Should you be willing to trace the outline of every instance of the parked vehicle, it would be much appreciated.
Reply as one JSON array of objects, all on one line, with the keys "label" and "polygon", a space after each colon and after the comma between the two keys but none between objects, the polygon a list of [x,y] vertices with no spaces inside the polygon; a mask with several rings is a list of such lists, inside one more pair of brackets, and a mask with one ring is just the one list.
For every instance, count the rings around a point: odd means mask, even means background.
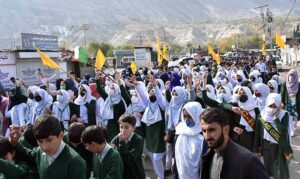
[{"label": "parked vehicle", "polygon": [[124,65],[130,64],[132,60],[133,62],[135,60],[134,56],[124,56],[121,60],[121,64]]}]

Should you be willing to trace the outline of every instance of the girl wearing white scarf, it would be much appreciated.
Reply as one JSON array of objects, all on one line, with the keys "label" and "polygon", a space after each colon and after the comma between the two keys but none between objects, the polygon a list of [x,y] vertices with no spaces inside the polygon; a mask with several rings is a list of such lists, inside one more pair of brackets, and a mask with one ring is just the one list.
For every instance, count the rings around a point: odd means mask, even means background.
[{"label": "girl wearing white scarf", "polygon": [[[80,84],[78,88],[79,89],[78,93],[78,97],[75,99],[74,104],[77,104],[75,105],[79,106],[79,116],[76,115],[76,120],[80,120],[77,122],[81,122],[86,124],[87,125],[92,125],[96,124],[96,102],[94,98],[93,96],[92,98],[90,87],[84,84]],[[70,122],[74,122],[73,115],[71,119],[72,121]],[[90,118],[89,116],[90,114]]]},{"label": "girl wearing white scarf", "polygon": [[200,133],[201,131],[201,127],[199,118],[203,110],[201,106],[198,102],[189,102],[184,106],[182,110],[181,117],[182,121],[178,125],[176,128],[176,134],[178,135],[175,146],[175,157],[178,174],[180,179],[186,179],[199,178],[200,170],[201,157],[203,145],[203,137]]},{"label": "girl wearing white scarf", "polygon": [[241,109],[247,112],[255,122],[259,114],[259,110],[256,106],[250,90],[248,87],[241,87],[238,92],[240,96],[240,98],[238,102],[239,110],[240,120],[239,124],[241,125],[238,127],[234,127],[234,132],[238,134],[237,143],[251,151],[253,150],[254,136],[255,125],[254,127],[250,126],[249,124],[243,116],[242,113]]},{"label": "girl wearing white scarf", "polygon": [[[267,98],[266,106],[261,113],[261,120],[257,121],[255,138],[256,142],[255,150],[257,151],[261,148],[262,153],[266,170],[270,178],[290,178],[289,175],[288,162],[293,155],[293,153],[290,142],[290,138],[288,133],[289,113],[280,107],[281,103],[281,95],[276,93],[271,93]],[[270,133],[264,126],[262,121],[271,126],[279,134],[278,138],[273,137]]]},{"label": "girl wearing white scarf", "polygon": [[56,117],[60,122],[63,127],[64,132],[67,132],[68,130],[71,114],[70,113],[69,100],[70,102],[70,96],[68,92],[64,90],[59,90],[57,93],[57,101],[53,103],[52,111],[52,115]]},{"label": "girl wearing white scarf", "polygon": [[221,86],[217,91],[217,100],[219,103],[226,102],[224,103],[229,103],[231,99],[231,92],[229,88],[225,86]]},{"label": "girl wearing white scarf", "polygon": [[184,104],[186,104],[188,99],[188,91],[182,87],[178,86],[174,88],[173,87],[171,100],[166,112],[166,116],[167,122],[166,120],[167,126],[167,136],[171,140],[167,140],[166,162],[166,171],[171,170],[171,169],[174,147],[173,148],[174,142],[172,139],[176,138],[175,137],[175,128],[178,124],[180,119],[181,110]]},{"label": "girl wearing white scarf", "polygon": [[151,158],[153,167],[155,172],[159,179],[164,179],[164,173],[163,158],[165,150],[165,144],[164,140],[165,132],[165,122],[164,117],[162,111],[166,110],[166,101],[161,92],[156,84],[154,76],[150,76],[150,80],[149,84],[154,89],[151,89],[148,95],[144,88],[139,85],[136,81],[134,82],[136,90],[146,106],[145,112],[143,115],[142,120],[146,125],[146,143],[147,149],[151,154]]},{"label": "girl wearing white scarf", "polygon": [[260,110],[261,111],[265,107],[266,103],[266,99],[270,92],[270,90],[268,86],[266,84],[262,83],[257,83],[256,85],[255,83],[253,90],[254,88],[254,92],[253,97],[256,103],[256,104]]},{"label": "girl wearing white scarf", "polygon": [[126,103],[123,98],[121,92],[122,94],[121,88],[125,90],[126,90],[123,85],[123,81],[119,78],[121,78],[119,73],[115,73],[115,81],[119,84],[117,84],[112,81],[112,77],[107,77],[105,83],[105,87],[104,87],[102,82],[98,79],[98,74],[96,74],[96,83],[97,89],[101,96],[104,100],[104,107],[100,110],[102,110],[101,115],[102,113],[102,124],[107,128],[108,132],[108,141],[110,142],[115,136],[119,134],[120,130],[119,129],[119,125],[118,120],[120,116],[126,112],[127,107]]},{"label": "girl wearing white scarf", "polygon": [[270,90],[270,93],[278,93],[278,85],[276,81],[274,80],[269,80],[268,82],[268,86]]},{"label": "girl wearing white scarf", "polygon": [[212,85],[208,84],[206,86],[207,92],[207,96],[212,99],[215,100],[216,100],[216,96],[215,89]]},{"label": "girl wearing white scarf", "polygon": [[143,131],[140,130],[142,130],[141,127],[142,126],[141,119],[143,113],[145,109],[145,106],[142,100],[138,94],[135,90],[130,90],[131,98],[131,102],[126,111],[126,112],[131,114],[135,116],[136,120],[136,127],[135,132],[141,136],[144,137]]},{"label": "girl wearing white scarf", "polygon": [[29,123],[34,125],[36,118],[49,112],[50,110],[50,106],[52,105],[53,99],[45,90],[41,89],[37,89],[35,93],[35,100],[36,102],[33,108],[33,114],[30,122]]},{"label": "girl wearing white scarf", "polygon": [[35,106],[36,102],[34,98],[34,95],[39,88],[38,86],[29,86],[28,91],[28,95],[29,93],[28,99],[26,105],[27,105],[26,110],[25,118],[26,118],[27,123],[31,121],[33,113],[33,107]]},{"label": "girl wearing white scarf", "polygon": [[249,75],[249,80],[251,80],[252,84],[252,88],[254,88],[254,85],[258,83],[262,83],[262,79],[263,78],[259,77],[260,73],[258,70],[253,70]]}]

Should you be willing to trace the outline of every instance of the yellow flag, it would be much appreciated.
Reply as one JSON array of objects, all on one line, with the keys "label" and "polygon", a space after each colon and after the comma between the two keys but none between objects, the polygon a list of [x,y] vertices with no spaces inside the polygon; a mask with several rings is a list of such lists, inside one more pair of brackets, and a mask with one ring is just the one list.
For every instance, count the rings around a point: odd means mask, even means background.
[{"label": "yellow flag", "polygon": [[163,47],[163,59],[168,60],[169,56],[168,55],[167,47],[166,46],[166,42],[164,42]]},{"label": "yellow flag", "polygon": [[158,65],[159,67],[162,63],[163,59],[161,50],[160,45],[160,38],[158,35],[157,40],[157,55]]},{"label": "yellow flag", "polygon": [[285,48],[285,42],[284,41],[278,33],[276,33],[276,38],[275,36],[276,40],[276,45],[280,47],[281,48]]},{"label": "yellow flag", "polygon": [[57,69],[62,68],[50,58],[45,54],[42,52],[37,48],[36,49],[38,54],[40,55],[43,65],[48,66],[50,68],[59,68]]},{"label": "yellow flag", "polygon": [[214,52],[214,51],[209,45],[208,47],[208,54],[211,54],[213,59],[215,60],[217,64],[220,64],[221,62],[220,56]]},{"label": "yellow flag", "polygon": [[99,47],[97,54],[95,63],[95,67],[98,69],[101,69],[102,68],[104,64],[106,59],[105,58],[105,57],[102,52],[100,48]]},{"label": "yellow flag", "polygon": [[262,55],[266,55],[266,39],[265,34],[263,34],[263,38],[262,49]]},{"label": "yellow flag", "polygon": [[131,61],[130,67],[133,74],[135,74],[137,72],[137,68],[134,61]]}]

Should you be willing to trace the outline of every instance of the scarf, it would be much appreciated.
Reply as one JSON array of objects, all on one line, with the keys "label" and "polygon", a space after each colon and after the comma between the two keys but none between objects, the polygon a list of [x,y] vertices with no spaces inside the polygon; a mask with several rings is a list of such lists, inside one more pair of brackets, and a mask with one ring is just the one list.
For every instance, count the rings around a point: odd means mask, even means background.
[{"label": "scarf", "polygon": [[[241,87],[239,91],[243,89],[243,92],[244,90],[246,94],[248,98],[249,99],[245,102],[240,102],[239,100],[238,104],[240,108],[245,110],[249,112],[251,116],[255,119],[256,117],[255,110],[254,112],[255,106],[256,108],[255,102],[252,96],[252,94],[249,88],[247,87]],[[245,126],[245,129],[248,131],[253,131],[252,127],[247,123],[246,119],[241,115],[240,122],[241,125]]]},{"label": "scarf", "polygon": [[182,87],[176,86],[178,87],[173,88],[172,93],[175,92],[177,93],[177,96],[172,96],[167,112],[168,118],[167,129],[172,130],[170,129],[174,130],[174,127],[176,127],[179,121],[181,108],[182,108],[187,99],[187,90]]},{"label": "scarf", "polygon": [[[119,86],[118,85],[113,83],[109,86],[105,86],[105,90],[108,95],[104,103],[104,107],[102,113],[103,120],[109,120],[114,119],[113,108],[113,106],[120,103],[122,99],[122,101],[124,100],[123,99],[121,95],[121,91]],[[110,94],[110,91],[113,90],[114,87],[114,94]],[[127,104],[123,102],[124,104],[125,105]]]},{"label": "scarf", "polygon": [[291,69],[288,73],[288,74],[286,78],[286,85],[289,97],[290,96],[294,96],[298,93],[299,87],[299,80],[297,72],[295,69]]},{"label": "scarf", "polygon": [[260,97],[256,97],[253,93],[253,97],[256,102],[256,104],[259,108],[261,110],[265,107],[266,103],[266,99],[270,92],[270,90],[268,86],[266,84],[262,83],[258,83],[254,85],[254,90],[257,90],[261,95]]}]

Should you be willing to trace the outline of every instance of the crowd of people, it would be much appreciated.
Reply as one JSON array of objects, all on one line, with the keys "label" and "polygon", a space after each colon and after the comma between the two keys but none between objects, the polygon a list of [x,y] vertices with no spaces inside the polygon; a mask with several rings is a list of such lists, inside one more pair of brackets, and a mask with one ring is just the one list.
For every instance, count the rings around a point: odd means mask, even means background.
[{"label": "crowd of people", "polygon": [[266,178],[289,179],[289,163],[293,156],[291,145],[291,139],[294,135],[299,117],[300,103],[299,81],[297,72],[294,68],[287,73],[285,80],[277,72],[276,63],[272,63],[272,58],[260,56],[233,60],[225,60],[219,65],[212,61],[182,61],[178,66],[168,67],[140,68],[134,73],[129,66],[119,73],[108,74],[95,69],[95,77],[87,74],[80,79],[71,71],[66,79],[57,79],[55,85],[39,71],[42,85],[38,86],[33,85],[27,86],[22,79],[11,78],[14,88],[7,90],[0,86],[0,178],[34,178],[81,179],[85,178],[114,179],[145,179],[144,159],[150,159],[157,178],[162,179],[169,175],[175,178],[183,179],[210,178],[214,179],[221,178]]}]

